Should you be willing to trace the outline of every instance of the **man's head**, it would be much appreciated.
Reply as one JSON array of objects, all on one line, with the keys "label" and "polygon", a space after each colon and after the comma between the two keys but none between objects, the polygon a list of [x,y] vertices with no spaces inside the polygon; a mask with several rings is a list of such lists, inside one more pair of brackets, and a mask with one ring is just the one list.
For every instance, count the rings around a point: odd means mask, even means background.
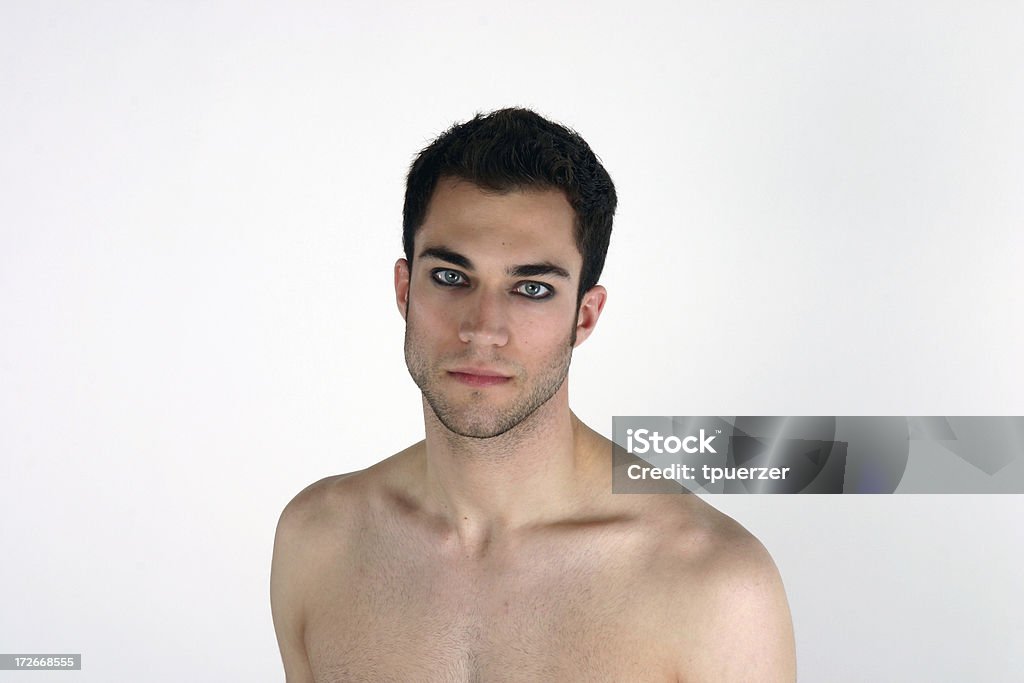
[{"label": "man's head", "polygon": [[501,193],[516,190],[559,190],[564,194],[575,215],[574,234],[576,246],[583,258],[577,298],[599,281],[609,244],[617,198],[612,180],[587,143],[575,132],[526,109],[509,108],[482,115],[450,128],[422,151],[414,161],[408,174],[403,213],[403,245],[407,261],[413,263],[415,236],[422,224],[439,181],[446,177],[465,180],[483,189]]},{"label": "man's head", "polygon": [[606,291],[595,283],[604,259],[615,201],[612,183],[584,142],[573,133],[524,110],[504,110],[451,129],[424,151],[413,165],[406,197],[405,259],[400,259],[395,268],[396,301],[407,323],[405,351],[408,368],[437,419],[455,434],[480,438],[496,437],[519,425],[544,405],[568,407],[564,384],[573,348],[590,335],[603,307]]}]

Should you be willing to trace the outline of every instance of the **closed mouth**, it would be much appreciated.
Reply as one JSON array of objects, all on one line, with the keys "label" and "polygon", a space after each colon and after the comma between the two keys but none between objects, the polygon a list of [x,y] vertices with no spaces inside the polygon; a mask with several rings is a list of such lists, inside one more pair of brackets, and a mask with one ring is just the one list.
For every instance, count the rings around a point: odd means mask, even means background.
[{"label": "closed mouth", "polygon": [[460,368],[453,370],[449,370],[448,373],[453,379],[462,383],[477,386],[489,386],[506,383],[512,378],[495,370],[480,368]]}]

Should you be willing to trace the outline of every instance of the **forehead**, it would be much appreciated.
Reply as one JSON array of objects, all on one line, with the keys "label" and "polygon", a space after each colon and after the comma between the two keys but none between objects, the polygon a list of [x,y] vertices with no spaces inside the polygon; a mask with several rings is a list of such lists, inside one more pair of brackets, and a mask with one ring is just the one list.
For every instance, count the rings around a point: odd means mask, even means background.
[{"label": "forehead", "polygon": [[430,246],[442,246],[464,254],[471,259],[505,256],[499,260],[559,261],[577,271],[583,261],[575,242],[575,213],[562,191],[554,189],[537,190],[531,189],[499,193],[485,190],[468,181],[442,178],[438,183],[429,205],[423,224],[415,235],[415,249],[417,253]]}]

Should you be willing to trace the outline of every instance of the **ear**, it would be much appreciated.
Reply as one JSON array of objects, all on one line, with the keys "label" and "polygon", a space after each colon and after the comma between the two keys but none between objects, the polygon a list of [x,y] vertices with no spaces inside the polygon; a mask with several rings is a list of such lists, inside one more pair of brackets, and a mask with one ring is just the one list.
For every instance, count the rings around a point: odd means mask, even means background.
[{"label": "ear", "polygon": [[607,299],[607,291],[602,285],[596,285],[584,293],[580,304],[577,317],[576,332],[574,347],[578,346],[589,337],[596,325]]},{"label": "ear", "polygon": [[394,268],[394,281],[396,301],[399,311],[403,318],[406,319],[408,305],[411,273],[408,260],[401,258],[396,261]]}]

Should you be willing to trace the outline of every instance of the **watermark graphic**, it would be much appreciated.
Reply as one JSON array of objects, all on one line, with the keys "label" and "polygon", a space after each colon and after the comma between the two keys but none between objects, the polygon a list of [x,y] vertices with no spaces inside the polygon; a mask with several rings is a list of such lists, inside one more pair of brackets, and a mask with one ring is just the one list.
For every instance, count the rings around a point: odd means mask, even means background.
[{"label": "watermark graphic", "polygon": [[613,491],[617,493],[927,493],[1024,493],[1024,417],[966,417],[834,416],[788,417],[755,416],[731,417],[619,416],[613,418]]}]

